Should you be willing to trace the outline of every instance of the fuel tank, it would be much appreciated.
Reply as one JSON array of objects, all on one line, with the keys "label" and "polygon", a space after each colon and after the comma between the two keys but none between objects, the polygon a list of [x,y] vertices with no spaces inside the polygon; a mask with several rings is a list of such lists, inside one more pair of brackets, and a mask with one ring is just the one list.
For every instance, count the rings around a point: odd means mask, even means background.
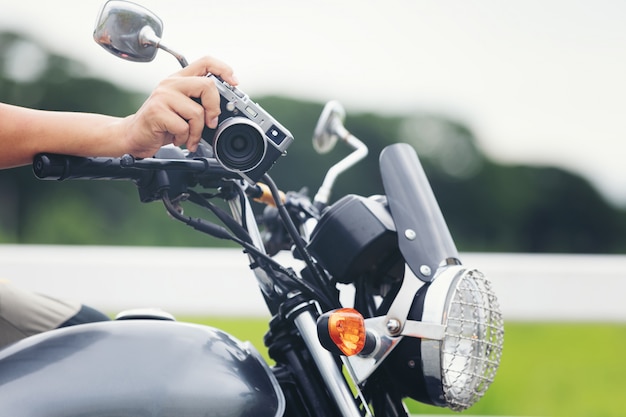
[{"label": "fuel tank", "polygon": [[284,410],[284,397],[270,369],[251,344],[241,342],[223,331],[210,327],[172,321],[136,319],[85,324],[56,330],[27,338],[0,351],[0,416],[45,417],[192,417],[281,416]]}]

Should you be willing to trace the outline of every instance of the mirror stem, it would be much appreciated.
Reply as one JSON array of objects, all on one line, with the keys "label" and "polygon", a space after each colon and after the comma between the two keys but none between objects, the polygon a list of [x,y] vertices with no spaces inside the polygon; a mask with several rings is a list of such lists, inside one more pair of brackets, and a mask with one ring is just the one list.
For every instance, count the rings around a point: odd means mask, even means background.
[{"label": "mirror stem", "polygon": [[152,46],[160,49],[170,54],[175,57],[183,68],[188,66],[188,62],[184,56],[162,44],[161,40],[150,26],[146,26],[141,29],[139,36],[139,40],[142,45],[146,46]]},{"label": "mirror stem", "polygon": [[368,153],[368,147],[361,141],[349,132],[341,124],[340,126],[336,126],[336,128],[341,128],[341,139],[350,147],[355,150],[329,169],[324,179],[322,184],[314,198],[314,203],[326,205],[330,199],[331,190],[338,176],[350,168],[359,161],[363,159]]},{"label": "mirror stem", "polygon": [[187,65],[188,67],[188,62],[184,56],[168,48],[162,44],[161,43],[158,47],[164,51],[170,54],[175,57],[184,69]]}]

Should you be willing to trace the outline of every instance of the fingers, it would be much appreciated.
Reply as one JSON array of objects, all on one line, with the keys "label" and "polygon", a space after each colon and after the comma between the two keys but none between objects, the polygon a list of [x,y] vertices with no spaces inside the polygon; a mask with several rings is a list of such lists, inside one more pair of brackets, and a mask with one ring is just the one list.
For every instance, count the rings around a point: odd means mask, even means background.
[{"label": "fingers", "polygon": [[238,81],[234,73],[232,68],[223,62],[213,57],[206,56],[193,62],[181,70],[176,74],[184,76],[205,76],[210,73],[220,77],[231,85],[238,86]]},{"label": "fingers", "polygon": [[[173,137],[173,143],[178,146],[185,145],[191,151],[195,151],[196,147],[200,140],[207,118],[205,114],[209,113],[211,118],[216,118],[219,114],[219,96],[211,80],[200,79],[200,77],[188,77],[170,81],[176,86],[172,86],[171,97],[168,101],[169,103],[169,115],[165,131],[169,132]],[[192,100],[188,97],[196,97],[201,96],[200,100]],[[208,104],[203,105],[199,102],[201,101]]]},{"label": "fingers", "polygon": [[163,133],[170,133],[163,137],[178,146],[185,145],[191,151],[195,151],[201,138],[204,127],[216,128],[220,111],[220,97],[213,77],[204,77],[210,73],[219,76],[231,85],[237,85],[238,82],[231,68],[223,62],[211,57],[204,57],[192,63],[161,82],[157,90],[161,90],[159,96],[172,114],[161,116],[163,124],[161,128]]},{"label": "fingers", "polygon": [[238,81],[231,67],[216,58],[206,56],[193,62],[189,65],[176,73],[174,77],[178,76],[181,77],[180,91],[189,97],[199,98],[201,104],[204,109],[204,118],[198,118],[194,113],[192,118],[191,110],[189,113],[181,113],[181,117],[185,118],[189,123],[189,139],[185,145],[191,150],[195,150],[201,138],[202,131],[205,124],[210,128],[216,128],[220,111],[220,100],[219,93],[212,78],[204,77],[209,73],[219,76],[225,81],[234,86],[238,85]]}]

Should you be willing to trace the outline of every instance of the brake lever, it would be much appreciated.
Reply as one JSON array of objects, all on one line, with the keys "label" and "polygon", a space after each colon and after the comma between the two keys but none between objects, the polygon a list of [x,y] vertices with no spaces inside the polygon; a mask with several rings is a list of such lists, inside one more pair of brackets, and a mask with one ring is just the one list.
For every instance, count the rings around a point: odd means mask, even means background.
[{"label": "brake lever", "polygon": [[203,172],[215,169],[223,169],[215,159],[211,162],[209,158],[187,159],[169,159],[151,158],[137,159],[130,154],[126,154],[121,157],[120,166],[124,168],[134,168],[150,170],[173,170],[180,171]]}]

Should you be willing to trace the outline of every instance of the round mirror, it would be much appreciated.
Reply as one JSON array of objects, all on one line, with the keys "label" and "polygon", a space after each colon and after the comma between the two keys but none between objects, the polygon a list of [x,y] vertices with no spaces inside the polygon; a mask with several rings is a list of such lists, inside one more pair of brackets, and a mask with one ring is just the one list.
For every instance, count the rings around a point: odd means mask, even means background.
[{"label": "round mirror", "polygon": [[109,0],[103,7],[98,16],[93,36],[95,41],[104,48],[113,54],[127,60],[139,62],[148,62],[153,60],[156,55],[163,30],[163,22],[150,11],[134,3],[118,0]]},{"label": "round mirror", "polygon": [[343,123],[345,119],[345,111],[342,105],[336,101],[330,101],[325,106],[318,120],[313,137],[313,146],[316,151],[321,154],[330,152],[334,147],[339,137],[342,137],[345,130]]}]

